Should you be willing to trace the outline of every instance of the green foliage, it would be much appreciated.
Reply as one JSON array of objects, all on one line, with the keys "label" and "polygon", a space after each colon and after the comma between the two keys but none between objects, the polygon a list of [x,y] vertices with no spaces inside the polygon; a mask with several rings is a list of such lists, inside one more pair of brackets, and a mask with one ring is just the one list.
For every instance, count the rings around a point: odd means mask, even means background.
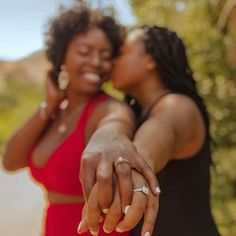
[{"label": "green foliage", "polygon": [[37,107],[42,96],[42,88],[36,86],[22,81],[18,81],[13,79],[7,79],[5,84],[0,93],[0,109],[1,113],[0,120],[0,153],[2,152],[4,144],[5,144],[6,140],[19,125],[34,111]]},{"label": "green foliage", "polygon": [[217,25],[218,18],[222,9],[217,5],[217,1],[209,0],[149,0],[145,1],[141,0],[131,0],[134,11],[138,18],[140,24],[155,24],[168,27],[178,33],[185,43],[190,62],[194,72],[194,76],[198,83],[199,92],[204,98],[211,116],[211,129],[213,138],[217,145],[214,150],[214,159],[216,167],[212,172],[213,181],[212,190],[212,198],[213,212],[222,235],[229,236],[236,235],[236,197],[236,174],[235,170],[236,166],[236,152],[235,148],[236,140],[236,127],[235,123],[236,117],[236,89],[235,84],[236,70],[230,66],[228,53],[232,47],[236,42],[236,38],[233,32],[222,32]]},{"label": "green foliage", "polygon": [[179,34],[184,41],[188,50],[189,59],[193,69],[195,78],[198,82],[199,91],[203,96],[208,106],[212,121],[212,133],[215,141],[222,146],[228,147],[236,145],[236,128],[235,124],[236,114],[236,104],[235,100],[236,94],[236,88],[235,84],[236,72],[235,68],[231,68],[228,59],[228,51],[236,41],[234,34],[225,34],[218,29],[217,24],[217,20],[221,9],[214,3],[217,1],[207,0],[200,0],[196,1],[192,0],[179,1],[175,0],[151,0],[147,1],[131,0],[134,10],[138,17],[140,24],[156,24],[166,26],[179,33]]},{"label": "green foliage", "polygon": [[214,157],[215,167],[212,171],[212,201],[213,213],[222,235],[229,236],[236,235],[236,171],[235,173],[236,165],[236,148],[226,149],[221,149],[223,148],[214,151]]}]

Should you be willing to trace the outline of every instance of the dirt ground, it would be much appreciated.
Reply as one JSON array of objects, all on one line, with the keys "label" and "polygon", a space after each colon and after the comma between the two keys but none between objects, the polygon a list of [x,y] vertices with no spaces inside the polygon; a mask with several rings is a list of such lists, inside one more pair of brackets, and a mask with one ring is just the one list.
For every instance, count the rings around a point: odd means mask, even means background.
[{"label": "dirt ground", "polygon": [[27,171],[23,171],[15,173],[8,173],[2,170],[4,169],[0,165],[0,236],[41,236],[41,226],[43,211],[44,206],[45,208],[44,195],[42,189],[33,182],[30,177]]}]

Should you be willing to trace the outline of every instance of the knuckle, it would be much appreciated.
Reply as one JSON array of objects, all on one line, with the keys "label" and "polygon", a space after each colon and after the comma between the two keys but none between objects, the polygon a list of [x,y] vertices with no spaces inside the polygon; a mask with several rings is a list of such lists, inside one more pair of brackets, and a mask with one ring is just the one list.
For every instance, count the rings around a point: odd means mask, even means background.
[{"label": "knuckle", "polygon": [[112,225],[113,224],[117,222],[117,218],[118,220],[120,218],[122,214],[121,211],[115,210],[110,210],[109,215],[109,221]]},{"label": "knuckle", "polygon": [[126,188],[125,190],[121,191],[120,196],[121,194],[121,199],[122,199],[124,203],[129,203],[129,205],[133,195],[133,192],[129,192]]},{"label": "knuckle", "polygon": [[131,174],[131,169],[129,165],[123,165],[122,167],[118,167],[116,168],[116,172],[119,177],[126,178],[130,176]]},{"label": "knuckle", "polygon": [[144,212],[144,206],[138,205],[137,205],[133,207],[133,211],[137,214],[140,214]]},{"label": "knuckle", "polygon": [[143,164],[144,171],[145,170],[147,171],[150,170],[150,167],[147,162],[144,161]]},{"label": "knuckle", "polygon": [[109,173],[105,172],[101,172],[97,173],[97,180],[98,184],[105,185],[109,185],[111,181],[112,177]]},{"label": "knuckle", "polygon": [[159,205],[155,202],[151,202],[150,205],[150,210],[152,210],[152,211],[156,209],[158,206]]},{"label": "knuckle", "polygon": [[154,224],[154,221],[150,219],[145,219],[144,225],[146,226],[144,227],[151,229],[149,228],[153,228]]},{"label": "knuckle", "polygon": [[159,205],[158,204],[158,196],[156,196],[152,193],[150,193],[150,197],[148,203],[149,201],[149,204],[151,207]]},{"label": "knuckle", "polygon": [[99,209],[98,208],[97,204],[96,204],[92,202],[91,201],[89,205],[88,203],[87,209],[88,207],[88,212],[95,212]]},{"label": "knuckle", "polygon": [[96,161],[98,159],[102,157],[102,153],[100,152],[95,152],[91,153],[93,152],[88,152],[84,151],[81,156],[81,162],[85,164],[88,164],[92,162],[92,161]]},{"label": "knuckle", "polygon": [[87,155],[83,155],[82,154],[80,163],[81,169],[82,170],[86,169],[89,165],[89,157]]}]

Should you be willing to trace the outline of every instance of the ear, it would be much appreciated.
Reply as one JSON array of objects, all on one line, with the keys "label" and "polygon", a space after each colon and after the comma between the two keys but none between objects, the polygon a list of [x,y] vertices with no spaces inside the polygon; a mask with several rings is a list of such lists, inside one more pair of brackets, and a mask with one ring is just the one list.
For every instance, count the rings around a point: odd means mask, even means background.
[{"label": "ear", "polygon": [[146,65],[146,69],[148,70],[152,70],[156,68],[156,64],[152,58],[150,58],[152,57],[148,58]]}]

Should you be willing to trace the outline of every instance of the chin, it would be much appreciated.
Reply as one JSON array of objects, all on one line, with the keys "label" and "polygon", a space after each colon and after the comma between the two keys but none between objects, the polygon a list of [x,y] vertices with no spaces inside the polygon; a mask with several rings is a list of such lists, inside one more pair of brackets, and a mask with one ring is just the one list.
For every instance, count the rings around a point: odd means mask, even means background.
[{"label": "chin", "polygon": [[113,84],[115,89],[119,90],[123,92],[126,92],[126,90],[127,92],[126,87],[121,84]]},{"label": "chin", "polygon": [[100,90],[101,89],[92,89],[94,90],[90,89],[92,90],[87,90],[85,93],[88,95],[92,96],[97,94]]},{"label": "chin", "polygon": [[98,93],[101,87],[99,86],[87,86],[85,87],[79,91],[80,93],[88,96],[92,96]]}]

